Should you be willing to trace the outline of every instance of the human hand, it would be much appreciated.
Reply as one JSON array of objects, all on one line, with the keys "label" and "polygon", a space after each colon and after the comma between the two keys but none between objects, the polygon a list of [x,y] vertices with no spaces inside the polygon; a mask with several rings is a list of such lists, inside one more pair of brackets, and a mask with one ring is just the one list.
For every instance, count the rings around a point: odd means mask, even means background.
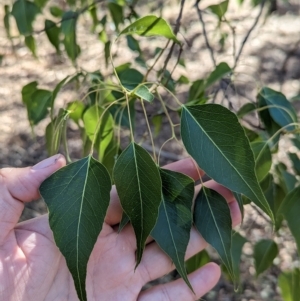
[{"label": "human hand", "polygon": [[[56,155],[41,162],[33,167],[21,168],[7,168],[0,170],[0,301],[7,301],[71,301],[78,300],[73,281],[63,257],[55,244],[52,232],[49,226],[47,215],[17,224],[24,207],[24,202],[28,202],[39,197],[38,189],[41,183],[54,172],[66,164],[63,156]],[[88,262],[86,286],[88,301],[136,301],[166,301],[197,300],[212,288],[217,282],[220,276],[220,269],[215,263],[210,263],[188,276],[195,292],[195,296],[181,278],[170,283],[156,286],[141,292],[141,288],[148,282],[166,274],[174,269],[172,262],[151,238],[148,239],[141,263],[134,272],[136,244],[134,232],[129,223],[119,235],[117,231],[122,214],[122,210],[114,187],[111,193],[111,199],[104,225]],[[205,185],[216,190],[228,200],[234,227],[240,222],[241,216],[238,205],[230,191],[214,182],[209,180]],[[184,173],[196,180],[200,177],[192,159],[185,159],[166,166],[166,168]],[[186,255],[187,259],[206,247],[206,243],[199,233],[193,227]]]}]

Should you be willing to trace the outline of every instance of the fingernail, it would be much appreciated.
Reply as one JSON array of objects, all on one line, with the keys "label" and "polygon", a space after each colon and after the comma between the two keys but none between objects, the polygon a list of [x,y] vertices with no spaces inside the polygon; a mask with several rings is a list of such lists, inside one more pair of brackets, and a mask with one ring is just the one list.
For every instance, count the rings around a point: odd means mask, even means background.
[{"label": "fingernail", "polygon": [[62,157],[62,155],[60,154],[56,154],[58,155],[55,155],[44,160],[38,163],[31,168],[34,170],[38,170],[43,169],[55,164],[58,160],[58,159]]}]

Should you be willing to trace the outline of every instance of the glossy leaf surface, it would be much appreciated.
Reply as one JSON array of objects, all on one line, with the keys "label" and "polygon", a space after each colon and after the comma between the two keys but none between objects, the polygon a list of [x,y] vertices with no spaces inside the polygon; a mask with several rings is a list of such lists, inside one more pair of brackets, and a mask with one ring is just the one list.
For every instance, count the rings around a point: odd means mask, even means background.
[{"label": "glossy leaf surface", "polygon": [[176,172],[168,170],[160,169],[160,174],[162,182],[162,193],[163,195],[161,205],[160,205],[158,218],[155,226],[151,233],[152,236],[160,247],[171,259],[180,275],[191,289],[193,289],[187,277],[187,274],[185,268],[185,254],[189,240],[192,223],[192,205],[194,193],[194,181],[186,175]]},{"label": "glossy leaf surface", "polygon": [[245,135],[244,131],[235,115],[227,109],[219,105],[208,104],[206,105],[183,106],[181,116],[181,134],[184,145],[189,154],[193,157],[201,169],[205,171],[209,177],[233,191],[243,194],[250,199],[261,208],[274,220],[272,212],[268,204],[258,183],[255,173],[255,164],[253,154],[248,140]]},{"label": "glossy leaf surface", "polygon": [[137,266],[141,260],[146,240],[154,227],[158,216],[159,207],[162,199],[162,185],[158,168],[147,151],[135,143],[131,143],[120,155],[115,165],[113,176],[116,187],[123,209],[130,220],[135,232],[137,243]]},{"label": "glossy leaf surface", "polygon": [[46,203],[49,209],[49,220],[50,226],[53,232],[56,244],[66,259],[67,265],[72,275],[78,296],[81,301],[87,300],[86,296],[85,285],[87,269],[87,265],[89,258],[102,227],[110,199],[111,181],[109,175],[103,165],[89,156],[67,166],[59,170],[43,182],[40,188],[40,192]]},{"label": "glossy leaf surface", "polygon": [[254,247],[254,255],[253,255],[255,262],[256,275],[258,276],[259,275],[270,267],[273,263],[273,261],[278,254],[278,249],[277,245],[273,240],[267,239],[263,239],[256,243]]},{"label": "glossy leaf surface", "polygon": [[213,190],[203,187],[202,188],[196,198],[194,212],[194,222],[197,229],[208,243],[215,248],[231,276],[233,280],[234,278],[231,250],[232,244],[231,238],[232,232],[232,222],[229,208],[226,200],[220,194]]},{"label": "glossy leaf surface", "polygon": [[172,30],[170,26],[163,18],[157,17],[153,15],[150,15],[143,17],[134,22],[123,30],[121,31],[120,35],[128,35],[137,34],[143,36],[162,36],[168,39],[170,39],[177,43],[180,43],[177,39]]}]

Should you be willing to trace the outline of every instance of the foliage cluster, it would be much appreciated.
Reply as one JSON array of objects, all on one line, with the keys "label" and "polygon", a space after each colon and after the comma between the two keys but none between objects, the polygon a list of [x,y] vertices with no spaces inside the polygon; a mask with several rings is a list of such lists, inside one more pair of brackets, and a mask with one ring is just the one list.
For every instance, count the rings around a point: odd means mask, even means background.
[{"label": "foliage cluster", "polygon": [[[166,20],[156,15],[139,16],[136,11],[138,1],[112,0],[108,1],[68,0],[60,6],[46,0],[16,0],[12,6],[5,5],[4,22],[8,38],[12,39],[10,28],[11,18],[15,19],[19,32],[28,48],[36,57],[34,22],[37,15],[44,14],[44,31],[59,56],[66,54],[73,64],[76,72],[62,80],[52,91],[39,88],[36,81],[29,83],[22,88],[22,100],[27,109],[29,122],[32,128],[45,118],[50,118],[45,133],[48,155],[56,154],[62,144],[70,164],[55,173],[42,184],[40,191],[49,209],[51,226],[57,245],[65,257],[74,280],[79,299],[86,300],[85,285],[87,263],[95,242],[101,230],[108,205],[110,188],[115,184],[124,212],[119,231],[130,221],[134,229],[137,243],[136,266],[141,260],[147,237],[151,235],[162,249],[173,261],[178,272],[192,290],[186,275],[211,259],[205,250],[186,262],[184,258],[191,228],[193,224],[219,255],[225,271],[237,285],[239,278],[239,265],[243,246],[248,239],[231,230],[231,216],[226,200],[214,190],[207,188],[202,180],[203,189],[194,197],[195,182],[185,175],[160,168],[153,137],[161,128],[163,118],[169,122],[172,134],[166,142],[174,139],[183,144],[188,153],[208,176],[233,192],[243,213],[244,204],[255,203],[258,212],[265,217],[266,222],[274,225],[274,235],[280,235],[280,228],[287,222],[300,251],[300,234],[298,227],[300,188],[300,160],[296,153],[288,153],[292,171],[283,163],[275,160],[280,139],[290,140],[299,152],[300,142],[298,117],[291,101],[281,93],[268,87],[260,87],[255,101],[249,102],[234,112],[230,98],[221,105],[216,103],[216,93],[211,93],[213,85],[219,91],[226,85],[234,85],[233,75],[243,48],[263,11],[265,1],[255,4],[260,6],[257,18],[237,51],[234,46],[234,64],[216,61],[213,50],[207,38],[203,10],[215,16],[220,45],[224,46],[228,36],[221,28],[228,25],[235,32],[226,16],[229,0],[201,9],[198,0],[194,5],[202,25],[205,41],[215,67],[211,74],[192,82],[184,75],[175,80],[173,74],[178,64],[184,67],[184,60],[179,58],[185,46],[178,36],[185,1],[181,1],[177,20],[173,30]],[[92,72],[83,71],[76,63],[81,49],[76,33],[77,23],[83,14],[90,16],[92,23],[91,30],[103,45],[106,62],[112,64],[112,74],[104,77],[99,69]],[[278,252],[278,247],[274,240],[264,239],[253,245],[257,276],[270,267]],[[68,103],[65,108],[57,108],[55,101],[61,89],[72,82],[88,86],[85,98]],[[279,282],[284,300],[297,300],[299,294],[299,269],[282,272]],[[83,159],[73,162],[68,154],[67,126],[70,121],[76,125],[81,134]],[[135,114],[138,106],[144,114],[153,150],[152,156],[136,141],[135,130],[136,125]],[[135,55],[135,62],[126,62],[115,67],[112,53],[116,43],[121,39],[126,40],[127,46]],[[151,42],[158,38],[166,40],[166,47],[151,49],[154,61],[151,65],[143,50],[140,41],[147,39]],[[177,97],[177,88],[184,85],[189,93],[183,104]],[[131,143],[124,147],[121,142],[121,133],[129,130]],[[154,103],[158,104],[156,112],[149,121],[147,110]],[[247,121],[248,116],[259,117],[259,126],[251,126]],[[171,70],[168,64],[177,49],[177,63]],[[174,122],[170,111],[178,112],[180,124]],[[161,68],[156,68],[163,57],[165,61]],[[180,138],[176,130],[180,125]],[[172,99],[172,105],[164,99]]]}]

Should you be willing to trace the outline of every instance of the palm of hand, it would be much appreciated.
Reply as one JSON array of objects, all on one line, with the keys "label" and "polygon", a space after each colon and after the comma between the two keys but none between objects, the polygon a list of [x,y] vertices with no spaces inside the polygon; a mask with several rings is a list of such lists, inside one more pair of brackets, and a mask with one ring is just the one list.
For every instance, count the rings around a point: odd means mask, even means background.
[{"label": "palm of hand", "polygon": [[[78,300],[73,281],[68,269],[64,258],[54,243],[53,235],[48,222],[48,215],[17,224],[24,207],[24,203],[39,197],[38,187],[49,175],[65,164],[64,158],[60,156],[52,157],[32,168],[0,170],[0,296],[0,300],[11,301],[26,301],[31,300],[40,301],[73,301]],[[189,279],[195,290],[194,295],[183,281],[179,279],[168,284],[156,286],[148,290],[141,292],[142,286],[148,282],[162,276],[175,268],[170,260],[159,248],[153,240],[149,238],[140,264],[134,271],[136,244],[132,227],[128,224],[118,235],[117,228],[122,216],[122,210],[115,189],[111,194],[111,201],[103,227],[89,260],[87,271],[86,287],[88,301],[136,301],[164,300],[165,301],[196,300],[212,288],[216,283],[220,274],[219,266],[211,263],[189,275]],[[228,200],[234,226],[238,224],[241,218],[237,203],[229,191],[215,183],[211,183],[212,188],[217,190]],[[193,227],[186,255],[187,259],[204,248],[207,244]],[[182,160],[176,163],[168,168],[186,173],[195,179],[200,175],[191,161]]]}]

